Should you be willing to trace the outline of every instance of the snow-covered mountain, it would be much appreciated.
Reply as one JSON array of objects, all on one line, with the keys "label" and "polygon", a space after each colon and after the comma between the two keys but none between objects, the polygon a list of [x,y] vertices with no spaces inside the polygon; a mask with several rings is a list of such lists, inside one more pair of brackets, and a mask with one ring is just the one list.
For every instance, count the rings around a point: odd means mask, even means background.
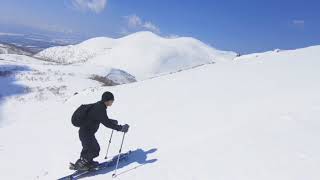
[{"label": "snow-covered mountain", "polygon": [[[20,71],[16,77],[23,84],[27,85],[23,92],[28,92],[28,95],[24,96],[23,100],[46,100],[57,96],[67,98],[87,88],[102,85],[119,85],[159,76],[174,72],[178,72],[186,69],[193,68],[206,64],[216,62],[230,61],[235,57],[235,53],[216,50],[195,39],[191,38],[165,39],[150,32],[139,32],[120,39],[102,38],[94,38],[77,45],[50,48],[41,52],[34,57],[27,57],[19,55],[9,54],[0,55],[0,59],[5,65],[5,69],[8,65],[12,71],[5,70],[4,73],[15,74],[15,69],[21,69],[19,66],[28,67],[28,71]],[[2,96],[6,96],[10,90],[10,85],[3,89]],[[84,58],[81,62],[75,61]],[[49,55],[51,60],[48,62]],[[216,61],[212,61],[214,57]],[[47,55],[48,57],[42,56]]]},{"label": "snow-covered mountain", "polygon": [[[193,180],[197,179],[206,180],[218,179],[229,180],[283,180],[320,179],[320,146],[317,142],[320,137],[320,70],[320,46],[316,46],[294,50],[281,51],[277,50],[263,53],[251,54],[235,58],[235,53],[216,50],[192,38],[165,39],[150,33],[142,32],[119,39],[95,38],[74,46],[60,47],[45,50],[39,54],[46,54],[50,62],[23,55],[0,54],[0,161],[0,179],[57,179],[73,172],[67,169],[69,162],[78,159],[81,147],[76,128],[71,125],[70,116],[80,104],[96,102],[104,91],[112,91],[115,95],[115,104],[107,110],[109,117],[119,120],[120,124],[129,123],[131,127],[124,143],[124,151],[132,150],[133,152],[128,161],[120,164],[118,179],[127,180]],[[97,160],[104,161],[110,130],[102,126],[96,135],[101,146],[101,154]],[[93,174],[85,179],[112,179],[111,175],[113,168]],[[115,133],[109,153],[113,155],[117,153],[120,145],[121,133]],[[103,88],[103,84],[121,84],[135,81],[135,83]],[[144,80],[137,82],[135,76]],[[82,55],[84,60],[78,60]]]},{"label": "snow-covered mountain", "polygon": [[11,54],[26,55],[30,55],[28,56],[32,55],[32,53],[28,51],[18,47],[8,44],[6,44],[0,43],[0,54]]},{"label": "snow-covered mountain", "polygon": [[49,48],[37,54],[36,57],[55,62],[67,64],[73,63],[84,62],[101,66],[111,67],[124,70],[135,76],[139,79],[143,79],[157,75],[169,73],[205,64],[222,61],[231,61],[236,55],[236,53],[217,50],[193,38],[188,38],[184,37],[178,38],[164,38],[150,32],[138,32],[119,39],[115,39],[104,37],[93,38],[76,45],[65,46]]},{"label": "snow-covered mountain", "polygon": [[[10,54],[0,54],[0,86],[1,84],[0,98],[9,96],[12,94],[26,94],[23,96],[14,96],[21,101],[44,101],[50,99],[58,99],[62,100],[71,96],[87,88],[101,86],[111,86],[134,82],[136,81],[135,77],[122,70],[116,69],[109,67],[100,67],[96,65],[84,64],[68,65],[64,65],[57,63],[43,61],[29,56]],[[19,85],[15,84],[11,84],[12,79],[18,82]]]}]

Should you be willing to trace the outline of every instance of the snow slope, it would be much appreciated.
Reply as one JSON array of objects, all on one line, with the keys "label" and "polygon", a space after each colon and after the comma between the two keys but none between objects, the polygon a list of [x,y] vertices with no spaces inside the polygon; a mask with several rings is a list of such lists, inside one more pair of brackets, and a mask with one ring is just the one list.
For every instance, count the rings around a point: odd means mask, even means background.
[{"label": "snow slope", "polygon": [[93,38],[76,45],[49,48],[37,54],[36,56],[51,61],[62,63],[67,63],[86,62],[97,65],[111,67],[124,70],[135,76],[139,79],[143,79],[165,73],[175,72],[179,70],[190,68],[204,64],[212,63],[218,61],[225,61],[232,60],[236,55],[236,53],[217,50],[193,38],[182,37],[180,38],[164,38],[150,32],[138,32],[119,39],[113,39],[105,37]]},{"label": "snow slope", "polygon": [[[316,180],[320,179],[320,146],[318,142],[320,135],[320,92],[320,60],[320,45],[303,49],[262,54],[258,56],[242,56],[233,61],[211,64],[169,75],[129,84],[113,87],[98,87],[90,88],[62,102],[58,98],[51,98],[44,102],[33,100],[21,102],[12,97],[25,95],[18,95],[6,97],[1,106],[1,119],[7,122],[0,130],[0,158],[3,163],[0,164],[0,179],[56,179],[72,172],[67,169],[68,161],[76,161],[81,148],[76,129],[70,124],[70,117],[74,109],[81,104],[97,101],[103,92],[108,90],[115,93],[116,102],[108,111],[109,116],[118,120],[122,123],[129,123],[131,127],[124,144],[124,150],[135,150],[130,160],[120,166],[118,179],[125,180],[213,180],[299,180],[303,179]],[[102,161],[106,151],[110,130],[101,127],[97,134],[101,147],[101,154],[98,160]],[[116,154],[120,144],[121,133],[116,133],[111,145],[111,154]],[[112,179],[110,169],[84,179]]]},{"label": "snow slope", "polygon": [[32,55],[32,53],[27,51],[15,46],[8,44],[6,44],[0,43],[0,54],[12,54],[27,55]]},{"label": "snow slope", "polygon": [[[128,83],[136,81],[133,76],[122,70],[106,67],[101,67],[96,65],[82,64],[62,65],[58,63],[48,62],[33,58],[28,56],[9,54],[0,54],[0,81],[1,85],[0,96],[0,103],[1,101],[1,97],[6,97],[15,93],[14,92],[25,94],[24,96],[15,96],[13,97],[20,101],[30,101],[28,100],[44,101],[50,99],[54,99],[58,98],[63,100],[90,87],[95,87],[103,85],[102,82],[107,80],[112,82],[112,84],[119,84]],[[20,84],[18,90],[11,90],[16,85],[11,85],[14,81],[14,84]],[[93,77],[98,77],[102,80],[97,79]]]}]

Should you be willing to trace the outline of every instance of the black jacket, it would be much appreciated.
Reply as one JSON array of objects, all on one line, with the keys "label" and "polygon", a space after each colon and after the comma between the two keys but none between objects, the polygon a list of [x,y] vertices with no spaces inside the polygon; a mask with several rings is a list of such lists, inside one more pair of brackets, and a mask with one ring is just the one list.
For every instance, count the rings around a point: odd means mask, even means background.
[{"label": "black jacket", "polygon": [[94,135],[97,131],[99,127],[100,123],[101,123],[105,126],[114,130],[120,131],[122,128],[122,126],[117,124],[118,122],[115,120],[109,119],[107,115],[106,108],[105,104],[101,101],[99,101],[95,103],[90,109],[87,116],[87,124],[79,128],[80,133],[84,133],[88,135]]}]

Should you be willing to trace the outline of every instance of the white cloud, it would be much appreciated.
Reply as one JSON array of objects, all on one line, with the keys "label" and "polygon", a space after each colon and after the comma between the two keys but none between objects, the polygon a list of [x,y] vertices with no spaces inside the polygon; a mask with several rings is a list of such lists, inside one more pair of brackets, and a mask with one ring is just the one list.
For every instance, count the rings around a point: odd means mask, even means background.
[{"label": "white cloud", "polygon": [[297,20],[292,20],[292,24],[295,26],[303,28],[305,25],[305,21],[303,20],[299,20],[295,19]]},{"label": "white cloud", "polygon": [[107,0],[71,0],[73,6],[77,9],[86,11],[87,10],[93,11],[97,13],[103,11],[106,6],[107,2]]},{"label": "white cloud", "polygon": [[125,18],[127,22],[126,26],[128,27],[121,29],[122,33],[127,32],[135,31],[140,30],[148,30],[153,32],[156,33],[160,34],[160,28],[156,26],[156,25],[149,21],[145,21],[143,20],[138,16],[134,14],[134,15],[127,16],[123,17]]},{"label": "white cloud", "polygon": [[129,15],[131,16],[126,16],[126,17],[128,21],[128,26],[132,28],[134,28],[141,27],[143,24],[142,20],[141,19],[141,18],[136,15]]},{"label": "white cloud", "polygon": [[160,33],[160,30],[157,26],[150,22],[145,22],[143,25],[143,27],[151,31],[158,33]]}]

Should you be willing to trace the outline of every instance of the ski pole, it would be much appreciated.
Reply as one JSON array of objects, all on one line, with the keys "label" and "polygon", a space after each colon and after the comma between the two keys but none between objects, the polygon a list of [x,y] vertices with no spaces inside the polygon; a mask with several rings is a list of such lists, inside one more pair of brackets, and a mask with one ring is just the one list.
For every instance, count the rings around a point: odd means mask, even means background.
[{"label": "ski pole", "polygon": [[117,175],[116,172],[117,172],[119,161],[121,155],[122,149],[123,144],[126,132],[125,134],[124,132],[121,144],[119,151],[119,152],[118,156],[115,170],[113,175],[112,176],[114,179]]},{"label": "ski pole", "polygon": [[109,144],[108,145],[106,154],[105,159],[109,158],[106,156],[108,156],[108,152],[110,147],[111,142],[114,130],[112,130],[111,135],[109,140]]}]

